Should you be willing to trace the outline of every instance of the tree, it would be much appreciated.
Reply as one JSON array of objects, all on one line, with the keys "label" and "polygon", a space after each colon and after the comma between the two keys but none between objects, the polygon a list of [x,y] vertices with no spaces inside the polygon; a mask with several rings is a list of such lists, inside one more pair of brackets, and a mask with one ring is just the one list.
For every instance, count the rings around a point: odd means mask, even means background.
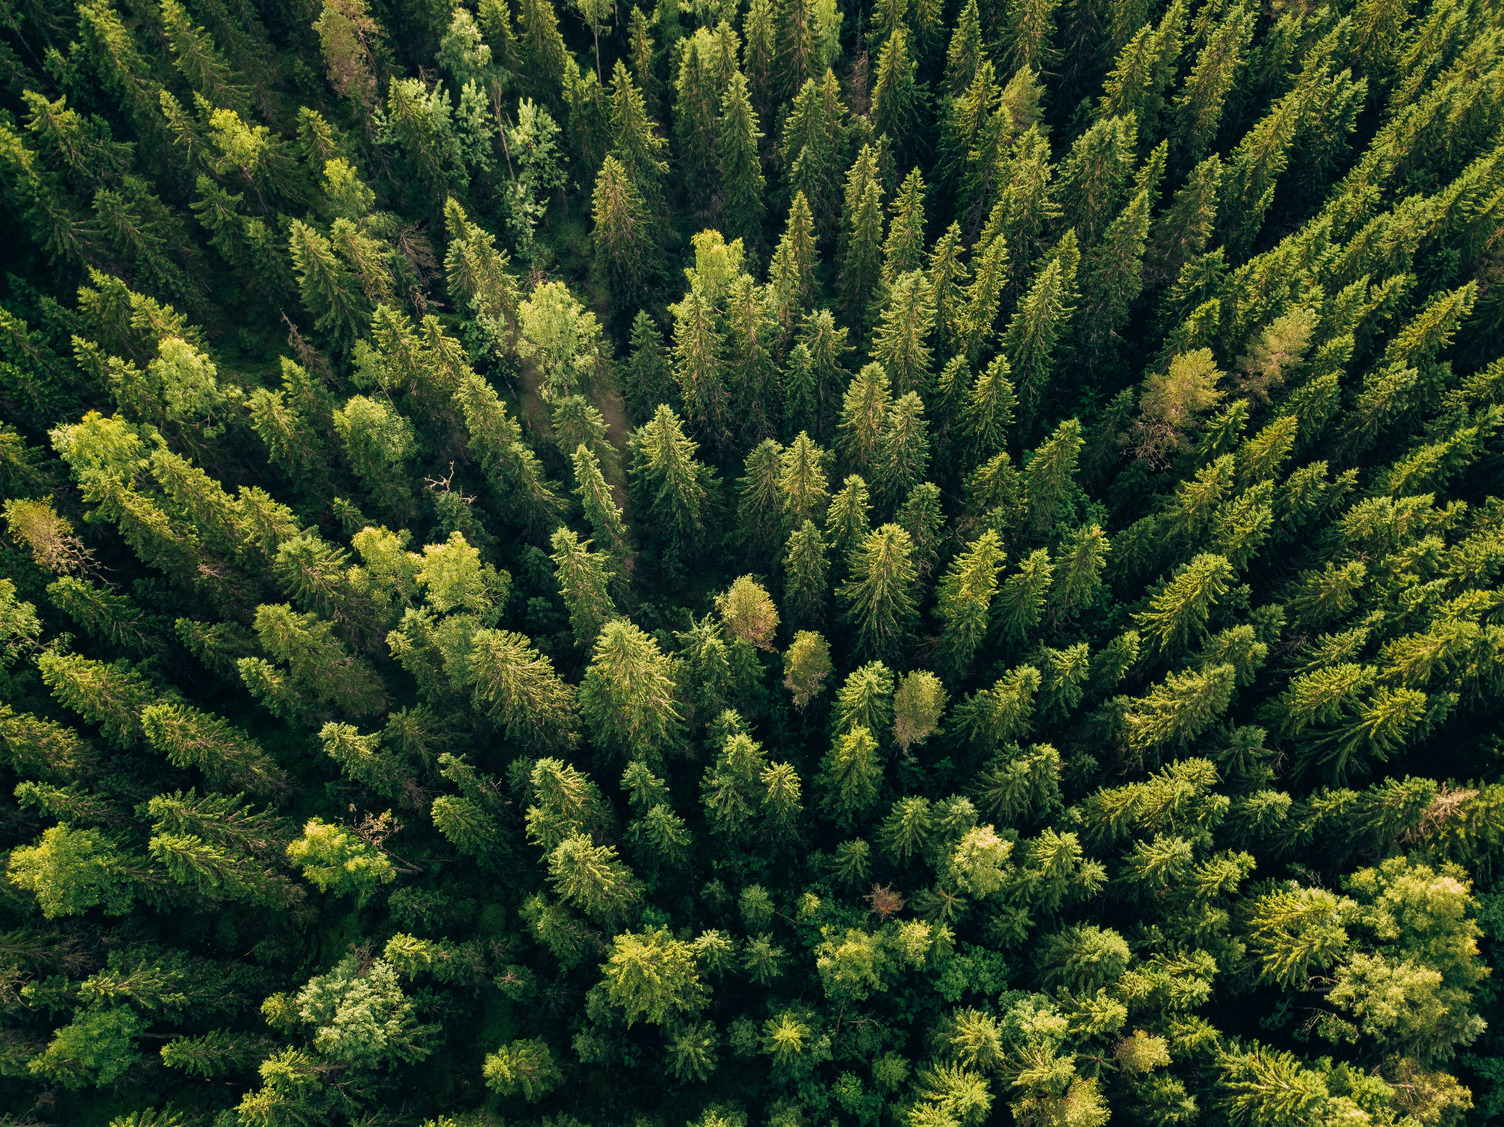
[{"label": "tree", "polygon": [[759,116],[753,108],[747,77],[736,71],[722,93],[716,150],[718,158],[721,199],[720,208],[727,237],[740,240],[753,251],[763,246],[764,182],[758,143],[763,136],[759,129]]},{"label": "tree", "polygon": [[697,1012],[708,999],[708,992],[700,981],[690,943],[672,938],[666,927],[639,933],[625,932],[615,937],[604,967],[604,983],[610,1004],[622,1010],[628,1027],[638,1020],[660,1026],[679,1014]]},{"label": "tree", "polygon": [[712,471],[694,458],[698,445],[685,435],[679,417],[666,405],[659,405],[653,418],[629,435],[629,444],[634,456],[631,471],[632,482],[642,505],[668,533],[667,540],[673,547],[673,559],[691,557],[705,536],[710,511]]},{"label": "tree", "polygon": [[598,252],[604,256],[610,276],[628,292],[634,292],[642,286],[651,271],[654,255],[649,234],[649,216],[645,201],[616,157],[608,154],[597,177],[593,197],[594,238]]},{"label": "tree", "polygon": [[678,739],[681,717],[675,699],[676,681],[671,660],[662,653],[656,641],[630,622],[620,619],[607,623],[595,640],[590,663],[579,691],[582,716],[596,742],[626,757],[659,754]]},{"label": "tree", "polygon": [[879,54],[877,70],[872,89],[872,120],[875,130],[893,139],[895,158],[904,164],[912,163],[925,152],[924,120],[927,115],[927,91],[917,83],[917,66],[909,46],[907,29],[900,25],[885,40]]},{"label": "tree", "polygon": [[952,682],[960,681],[966,674],[988,628],[991,603],[997,589],[998,577],[1004,558],[997,531],[988,529],[952,561],[938,587],[936,613],[945,623],[936,652],[940,666]]},{"label": "tree", "polygon": [[[804,81],[792,103],[784,129],[780,154],[789,177],[788,183],[795,194],[804,196],[816,230],[825,242],[835,229],[839,171],[846,167],[847,145],[846,110],[833,72],[827,69],[823,79],[811,77]],[[791,0],[801,5],[804,0]]]},{"label": "tree", "polygon": [[1039,272],[1011,318],[1001,344],[1002,351],[1008,356],[1020,397],[1022,422],[1029,428],[1038,413],[1051,381],[1056,348],[1075,309],[1071,302],[1075,295],[1074,286],[1079,259],[1074,232],[1068,231]]},{"label": "tree", "polygon": [[785,572],[783,606],[785,616],[793,623],[817,624],[823,621],[829,588],[829,567],[825,541],[812,520],[806,519],[790,534],[785,550],[783,563]]},{"label": "tree", "polygon": [[486,1055],[483,1066],[483,1074],[487,1087],[505,1096],[520,1095],[529,1102],[536,1102],[563,1083],[564,1078],[547,1044],[541,1037],[511,1041],[501,1046],[497,1051]]},{"label": "tree", "polygon": [[857,727],[837,737],[824,758],[816,781],[821,793],[821,807],[826,816],[843,828],[849,829],[858,817],[869,811],[876,802],[882,777],[882,766],[877,754],[877,745],[870,731],[864,727]]},{"label": "tree", "polygon": [[784,683],[792,695],[795,704],[802,709],[806,708],[812,699],[822,691],[825,680],[832,672],[829,643],[819,633],[812,631],[798,631],[784,655]]},{"label": "tree", "polygon": [[852,556],[851,577],[840,589],[839,595],[846,608],[845,616],[857,631],[858,645],[862,652],[887,660],[895,658],[906,642],[916,614],[917,602],[914,587],[916,572],[911,559],[912,542],[907,532],[895,525],[888,524],[868,534]]},{"label": "tree", "polygon": [[613,573],[607,566],[605,553],[591,552],[591,540],[582,541],[571,531],[562,527],[555,531],[552,539],[553,555],[561,593],[568,608],[577,645],[589,645],[597,636],[607,620],[615,614],[615,607],[608,590]]},{"label": "tree", "polygon": [[883,281],[890,285],[900,274],[925,269],[925,211],[924,202],[926,187],[919,168],[915,167],[904,180],[892,205],[888,236],[884,246]]},{"label": "tree", "polygon": [[925,478],[929,467],[930,443],[923,403],[917,392],[911,391],[896,400],[889,410],[873,466],[881,497],[888,507],[894,506]]},{"label": "tree", "polygon": [[842,235],[845,249],[841,268],[842,302],[847,322],[860,333],[864,328],[873,291],[881,276],[881,258],[884,233],[881,202],[882,186],[877,174],[877,155],[868,144],[862,149],[847,175],[846,202]]},{"label": "tree", "polygon": [[929,346],[935,323],[933,296],[929,282],[923,272],[914,269],[894,279],[880,315],[880,320],[871,349],[872,360],[884,368],[900,393],[929,391],[932,383],[930,368],[931,350]]},{"label": "tree", "polygon": [[891,383],[886,370],[879,364],[867,364],[852,380],[845,391],[837,437],[837,450],[846,466],[853,471],[870,473],[877,460],[891,405]]},{"label": "tree", "polygon": [[643,93],[619,59],[614,67],[610,98],[610,123],[611,149],[608,155],[616,157],[637,190],[654,213],[661,210],[661,178],[668,166],[662,158],[668,144],[655,133],[655,124],[648,115]]}]

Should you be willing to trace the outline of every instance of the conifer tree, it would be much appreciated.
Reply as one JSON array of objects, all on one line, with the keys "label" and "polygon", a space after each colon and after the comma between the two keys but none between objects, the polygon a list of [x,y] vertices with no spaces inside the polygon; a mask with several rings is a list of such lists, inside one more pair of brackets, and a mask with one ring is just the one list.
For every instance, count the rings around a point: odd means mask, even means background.
[{"label": "conifer tree", "polygon": [[894,279],[883,306],[871,350],[872,359],[885,369],[899,392],[929,391],[932,381],[930,368],[931,350],[929,346],[935,319],[933,297],[928,280],[923,272],[914,269]]},{"label": "conifer tree", "polygon": [[678,741],[681,719],[675,699],[676,683],[671,660],[661,652],[657,642],[625,619],[608,622],[598,636],[579,693],[582,716],[595,741],[625,757],[656,756]]},{"label": "conifer tree", "polygon": [[845,392],[837,438],[837,450],[845,466],[854,472],[870,471],[875,464],[887,422],[891,399],[891,384],[886,372],[880,364],[868,364],[852,379]]},{"label": "conifer tree", "polygon": [[1004,558],[997,532],[989,528],[952,561],[938,587],[936,614],[945,622],[935,654],[941,669],[953,683],[964,678],[988,629],[991,603],[997,589],[998,577]]},{"label": "conifer tree", "polygon": [[897,277],[909,271],[923,270],[926,266],[925,251],[925,184],[919,168],[915,167],[905,178],[892,205],[888,236],[885,243],[882,275],[885,283],[891,286]]},{"label": "conifer tree", "polygon": [[870,493],[864,478],[854,474],[846,477],[841,488],[832,499],[825,521],[825,535],[838,560],[842,561],[863,542],[871,530],[870,513]]},{"label": "conifer tree", "polygon": [[680,169],[688,202],[698,215],[710,214],[711,197],[717,178],[718,161],[716,147],[720,98],[715,88],[710,59],[701,57],[710,50],[711,38],[702,29],[687,40],[680,55],[675,87],[674,129]]},{"label": "conifer tree", "polygon": [[948,43],[944,76],[944,92],[951,97],[959,97],[969,86],[985,58],[985,51],[979,9],[977,0],[968,0],[960,12]]},{"label": "conifer tree", "polygon": [[578,445],[571,457],[576,484],[575,492],[580,499],[584,516],[601,545],[614,556],[619,565],[624,565],[630,555],[630,543],[623,515],[601,471],[600,462],[584,443]]},{"label": "conifer tree", "polygon": [[659,331],[652,318],[645,310],[639,310],[633,320],[630,342],[632,354],[624,368],[623,384],[630,417],[640,424],[652,418],[660,404],[673,406],[672,368]]},{"label": "conifer tree", "polygon": [[1253,36],[1256,14],[1241,4],[1226,10],[1217,24],[1205,33],[1205,41],[1174,104],[1177,146],[1185,163],[1196,163],[1213,146],[1228,97],[1244,64],[1246,52]]},{"label": "conifer tree", "polygon": [[799,527],[807,520],[817,520],[822,517],[829,500],[828,483],[825,467],[826,455],[809,437],[807,433],[802,431],[781,454],[778,470],[777,487],[784,519],[793,527]]},{"label": "conifer tree", "polygon": [[783,499],[780,488],[783,448],[774,440],[766,439],[749,453],[745,461],[745,472],[739,483],[738,523],[743,549],[750,558],[760,560],[770,557],[784,538]]},{"label": "conifer tree", "polygon": [[917,610],[915,584],[916,572],[911,559],[912,542],[907,532],[896,525],[889,524],[870,532],[851,556],[851,577],[839,590],[847,619],[856,630],[859,650],[880,660],[895,660],[907,641]]},{"label": "conifer tree", "polygon": [[605,553],[591,552],[591,540],[582,541],[571,531],[562,527],[555,531],[552,539],[553,555],[560,591],[568,608],[576,642],[580,646],[589,645],[599,633],[603,625],[616,611],[608,589],[614,572],[607,566]]},{"label": "conifer tree", "polygon": [[603,255],[611,278],[628,293],[637,291],[646,279],[653,256],[650,234],[649,215],[643,198],[618,160],[613,155],[607,155],[597,176],[592,199],[594,228],[593,237],[599,255]]},{"label": "conifer tree", "polygon": [[841,288],[843,309],[848,324],[860,333],[864,330],[874,288],[880,280],[883,227],[881,200],[882,187],[878,173],[878,155],[871,145],[865,145],[847,174],[842,236]]},{"label": "conifer tree", "polygon": [[790,535],[785,548],[783,563],[784,568],[783,607],[784,615],[792,624],[817,625],[823,623],[829,588],[829,568],[825,541],[811,519],[805,519]]},{"label": "conifer tree", "polygon": [[1011,318],[1001,344],[1002,351],[1009,359],[1021,405],[1021,420],[1026,427],[1032,426],[1051,382],[1056,349],[1075,307],[1071,304],[1079,260],[1074,231],[1068,231],[1040,271]]},{"label": "conifer tree", "polygon": [[795,192],[784,233],[780,239],[769,267],[770,303],[785,335],[792,332],[799,317],[809,302],[815,290],[814,268],[816,263],[814,222],[803,191]]},{"label": "conifer tree", "polygon": [[885,507],[893,507],[925,478],[929,467],[930,442],[923,402],[917,392],[910,391],[897,399],[890,407],[873,464],[874,478]]},{"label": "conifer tree", "polygon": [[633,453],[631,479],[645,511],[651,514],[666,534],[666,543],[672,545],[672,554],[666,564],[673,568],[673,560],[691,557],[702,543],[710,517],[712,470],[695,459],[697,444],[685,435],[679,417],[666,405],[660,405],[653,418],[630,434],[629,445]]},{"label": "conifer tree", "polygon": [[758,114],[754,111],[747,78],[739,71],[734,74],[722,93],[717,148],[723,227],[729,239],[740,239],[753,252],[763,247],[764,181],[758,143],[761,138]]},{"label": "conifer tree", "polygon": [[[828,241],[836,226],[840,171],[847,166],[847,113],[833,72],[827,69],[823,79],[812,77],[805,81],[791,105],[784,129],[780,151],[789,186],[795,194],[805,198],[816,231],[823,241]],[[790,4],[803,5],[806,0],[790,0]]]},{"label": "conifer tree", "polygon": [[619,59],[613,71],[610,96],[610,155],[616,157],[654,214],[662,209],[661,179],[668,167],[663,157],[667,144],[655,131],[655,124],[648,115],[643,94],[623,63]]},{"label": "conifer tree", "polygon": [[1006,11],[1006,42],[1011,44],[1004,61],[1006,66],[1012,70],[1027,68],[1037,71],[1047,70],[1059,55],[1053,41],[1058,0],[1009,0]]},{"label": "conifer tree", "polygon": [[880,51],[872,89],[872,121],[874,129],[892,139],[894,157],[902,164],[911,164],[929,148],[924,137],[928,95],[917,79],[917,69],[906,28],[900,25],[885,40]]}]

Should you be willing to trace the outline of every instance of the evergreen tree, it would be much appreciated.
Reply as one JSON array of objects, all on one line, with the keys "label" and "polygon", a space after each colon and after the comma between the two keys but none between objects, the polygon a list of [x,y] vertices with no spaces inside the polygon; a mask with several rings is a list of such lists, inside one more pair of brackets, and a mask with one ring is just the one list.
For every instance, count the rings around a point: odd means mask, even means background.
[{"label": "evergreen tree", "polygon": [[597,177],[593,197],[594,239],[598,254],[604,256],[611,279],[627,292],[634,292],[641,287],[650,271],[653,257],[646,203],[615,156],[607,155]]},{"label": "evergreen tree", "polygon": [[620,619],[607,623],[595,641],[591,660],[579,690],[581,714],[595,742],[627,758],[656,757],[678,741],[681,719],[675,699],[676,683],[671,660],[662,653],[656,641],[630,622]]},{"label": "evergreen tree", "polygon": [[894,279],[881,313],[871,350],[872,359],[885,369],[900,392],[929,391],[931,386],[930,358],[932,354],[929,345],[935,321],[933,297],[928,279],[921,271],[913,270]]},{"label": "evergreen tree", "polygon": [[631,479],[644,510],[652,515],[666,534],[665,542],[673,547],[666,566],[677,566],[673,561],[692,556],[702,542],[711,513],[713,474],[708,467],[696,460],[697,444],[685,435],[679,417],[666,405],[659,405],[653,419],[630,434],[629,445],[633,453]]},{"label": "evergreen tree", "polygon": [[1001,345],[1013,371],[1021,405],[1021,419],[1025,427],[1032,426],[1049,386],[1053,371],[1056,348],[1075,307],[1071,304],[1079,259],[1074,232],[1067,232],[1038,274],[1010,320]]},{"label": "evergreen tree", "polygon": [[805,519],[790,535],[784,553],[784,587],[783,608],[785,616],[792,624],[818,625],[823,621],[829,588],[829,567],[825,541],[811,519]]},{"label": "evergreen tree", "polygon": [[758,144],[763,134],[759,131],[759,117],[753,108],[747,77],[736,71],[722,93],[717,144],[723,222],[727,237],[741,240],[753,252],[763,246],[764,182]]},{"label": "evergreen tree", "polygon": [[907,532],[896,525],[889,524],[870,532],[852,554],[851,577],[840,589],[839,594],[845,608],[845,615],[856,631],[860,651],[882,660],[894,660],[906,644],[916,615],[917,603],[915,588],[916,572],[911,559],[912,542]]},{"label": "evergreen tree", "polygon": [[988,629],[991,602],[997,590],[998,577],[1004,558],[996,530],[987,530],[952,561],[938,587],[936,613],[945,623],[936,651],[937,661],[950,680],[956,683],[964,678]]},{"label": "evergreen tree", "polygon": [[884,246],[883,281],[890,286],[897,277],[909,271],[916,271],[925,269],[925,184],[919,168],[915,167],[905,179],[892,205],[888,236]]},{"label": "evergreen tree", "polygon": [[555,530],[552,540],[553,554],[561,594],[568,609],[577,645],[589,645],[616,610],[608,590],[613,574],[607,564],[605,554],[590,551],[591,541],[582,541],[567,528]]}]

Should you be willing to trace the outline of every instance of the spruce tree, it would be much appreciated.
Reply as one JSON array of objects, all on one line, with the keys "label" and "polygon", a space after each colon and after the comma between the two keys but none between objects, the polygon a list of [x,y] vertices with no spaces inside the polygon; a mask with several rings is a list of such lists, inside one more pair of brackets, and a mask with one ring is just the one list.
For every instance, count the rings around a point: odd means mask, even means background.
[{"label": "spruce tree", "polygon": [[722,93],[717,144],[723,225],[728,238],[739,239],[754,253],[763,246],[764,189],[765,185],[759,152],[759,118],[753,108],[747,77],[736,71]]},{"label": "spruce tree", "polygon": [[883,280],[890,286],[900,274],[925,268],[925,203],[926,187],[919,168],[915,167],[906,177],[892,205],[888,236],[884,245]]},{"label": "spruce tree", "polygon": [[559,528],[552,537],[553,559],[561,594],[568,609],[577,645],[584,646],[591,644],[605,623],[616,611],[608,590],[613,574],[603,553],[591,552],[591,540],[582,541],[568,528]]},{"label": "spruce tree", "polygon": [[789,622],[796,625],[819,625],[823,622],[828,599],[829,585],[829,567],[825,542],[812,520],[806,518],[789,536],[784,553],[783,613]]},{"label": "spruce tree", "polygon": [[1079,258],[1074,231],[1068,231],[1040,270],[1010,321],[1000,347],[1009,359],[1021,404],[1021,421],[1025,427],[1031,427],[1050,385],[1057,347],[1075,308],[1072,302]]},{"label": "spruce tree", "polygon": [[894,279],[882,309],[871,349],[872,359],[886,370],[899,392],[930,391],[932,383],[930,364],[932,352],[929,346],[935,323],[933,295],[924,272],[912,270]]},{"label": "spruce tree", "polygon": [[908,534],[896,525],[888,524],[871,532],[852,553],[849,579],[838,591],[848,621],[856,631],[859,651],[879,660],[895,661],[905,647],[917,613],[916,571],[911,558],[912,542]]}]

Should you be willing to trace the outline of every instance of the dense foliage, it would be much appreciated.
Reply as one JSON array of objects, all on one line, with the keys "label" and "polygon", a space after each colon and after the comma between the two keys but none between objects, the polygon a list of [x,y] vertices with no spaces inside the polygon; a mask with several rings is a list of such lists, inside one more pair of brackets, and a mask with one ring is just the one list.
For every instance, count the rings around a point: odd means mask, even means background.
[{"label": "dense foliage", "polygon": [[1451,1127],[1504,1115],[1504,1018],[1489,970],[1504,940],[1504,800],[1504,5],[1476,0],[804,0],[570,0],[21,0],[0,6],[0,501],[0,1124],[693,1127]]}]

